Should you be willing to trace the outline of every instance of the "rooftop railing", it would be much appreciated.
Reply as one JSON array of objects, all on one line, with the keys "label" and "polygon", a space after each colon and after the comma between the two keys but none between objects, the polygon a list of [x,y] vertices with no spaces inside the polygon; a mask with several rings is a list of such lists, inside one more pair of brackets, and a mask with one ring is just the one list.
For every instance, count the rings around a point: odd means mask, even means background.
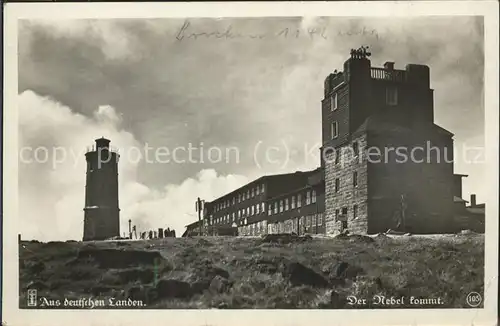
[{"label": "rooftop railing", "polygon": [[[115,153],[119,154],[119,148],[111,146],[103,148],[109,150],[109,152]],[[94,145],[93,145],[86,148],[86,153],[97,151],[99,149]]]},{"label": "rooftop railing", "polygon": [[389,70],[382,68],[371,68],[371,78],[380,80],[384,80],[398,82],[405,82],[406,80],[406,71],[402,70]]}]

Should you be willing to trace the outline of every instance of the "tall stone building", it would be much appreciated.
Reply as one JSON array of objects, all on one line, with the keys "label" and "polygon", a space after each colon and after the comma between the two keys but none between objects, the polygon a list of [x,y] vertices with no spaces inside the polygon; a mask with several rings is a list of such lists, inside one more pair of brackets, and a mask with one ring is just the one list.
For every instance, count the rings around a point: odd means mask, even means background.
[{"label": "tall stone building", "polygon": [[346,228],[355,233],[378,233],[390,229],[418,233],[439,233],[456,231],[452,222],[454,173],[453,168],[453,134],[434,123],[433,91],[430,87],[430,68],[424,65],[408,64],[404,70],[394,69],[394,62],[386,62],[383,68],[372,68],[366,48],[351,51],[351,57],[345,62],[343,71],[331,74],[325,79],[322,106],[322,165],[325,175],[325,208],[326,230],[328,234],[336,233]]},{"label": "tall stone building", "polygon": [[109,148],[110,140],[103,138],[95,140],[96,146],[85,154],[87,163],[84,216],[84,228],[83,241],[96,240],[102,240],[118,236],[120,235],[119,222],[118,177],[118,164],[119,154]]}]

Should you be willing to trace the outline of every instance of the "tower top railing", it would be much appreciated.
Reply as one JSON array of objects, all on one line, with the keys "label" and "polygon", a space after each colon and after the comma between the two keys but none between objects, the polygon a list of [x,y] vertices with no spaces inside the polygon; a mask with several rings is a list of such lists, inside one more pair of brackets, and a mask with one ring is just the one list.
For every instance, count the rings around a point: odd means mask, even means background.
[{"label": "tower top railing", "polygon": [[406,71],[402,70],[391,70],[384,68],[380,68],[372,67],[370,70],[371,78],[379,80],[384,80],[398,82],[406,82],[407,78]]},{"label": "tower top railing", "polygon": [[[120,152],[118,147],[110,146],[106,147],[101,148],[104,150],[110,151],[108,152],[119,154],[119,152]],[[96,145],[93,145],[86,147],[86,153],[97,152],[98,148]]]}]

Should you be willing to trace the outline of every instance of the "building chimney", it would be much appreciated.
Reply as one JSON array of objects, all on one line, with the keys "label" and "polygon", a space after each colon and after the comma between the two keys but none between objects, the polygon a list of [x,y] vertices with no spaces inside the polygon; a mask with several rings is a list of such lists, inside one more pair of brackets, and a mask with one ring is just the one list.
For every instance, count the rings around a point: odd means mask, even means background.
[{"label": "building chimney", "polygon": [[470,205],[471,207],[475,207],[476,205],[476,196],[475,194],[471,194],[470,199]]},{"label": "building chimney", "polygon": [[394,70],[394,62],[385,62],[384,64],[384,68],[387,70],[391,71]]}]

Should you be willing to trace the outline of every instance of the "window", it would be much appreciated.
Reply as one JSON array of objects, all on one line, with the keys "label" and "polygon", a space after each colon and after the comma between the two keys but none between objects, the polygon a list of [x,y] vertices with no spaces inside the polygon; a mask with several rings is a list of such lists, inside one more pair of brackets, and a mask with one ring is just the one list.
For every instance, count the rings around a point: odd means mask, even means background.
[{"label": "window", "polygon": [[246,215],[248,216],[250,212],[250,208],[248,206],[246,209]]},{"label": "window", "polygon": [[285,211],[289,210],[289,200],[287,197],[285,200]]},{"label": "window", "polygon": [[338,125],[337,121],[333,121],[335,122],[332,122],[331,127],[331,139],[337,138],[338,136]]},{"label": "window", "polygon": [[316,203],[316,190],[312,190],[312,197],[311,199],[312,203]]},{"label": "window", "polygon": [[335,94],[333,94],[330,98],[330,105],[331,111],[333,111],[337,109],[338,107],[338,97],[336,92]]},{"label": "window", "polygon": [[337,178],[335,180],[335,192],[339,192],[340,186],[340,180],[341,179]]},{"label": "window", "polygon": [[268,204],[268,215],[272,215],[272,205],[270,204]]},{"label": "window", "polygon": [[291,209],[295,209],[295,196],[292,196],[291,199]]},{"label": "window", "polygon": [[341,148],[337,148],[335,151],[335,164],[339,164],[340,163],[341,155]]},{"label": "window", "polygon": [[250,197],[250,190],[247,190],[246,198],[249,199]]},{"label": "window", "polygon": [[242,209],[238,210],[238,218],[241,218],[241,210]]},{"label": "window", "polygon": [[264,213],[265,211],[265,203],[261,203],[261,212]]},{"label": "window", "polygon": [[397,88],[395,87],[388,87],[386,90],[386,102],[387,104],[392,106],[397,105],[398,101],[398,95]]},{"label": "window", "polygon": [[241,194],[238,194],[238,203],[242,202],[241,201]]},{"label": "window", "polygon": [[233,197],[232,204],[235,205],[236,199],[235,201],[235,197]]},{"label": "window", "polygon": [[336,209],[335,212],[335,217],[337,221],[339,217],[339,211],[340,213],[339,209]]},{"label": "window", "polygon": [[308,205],[312,202],[311,201],[310,195],[311,197],[310,191],[307,191],[306,194],[306,205]]},{"label": "window", "polygon": [[318,219],[317,225],[322,225],[323,223],[322,216],[320,215],[319,214]]},{"label": "window", "polygon": [[232,216],[232,222],[234,222],[235,218],[235,214],[233,211]]},{"label": "window", "polygon": [[256,191],[256,195],[259,195],[260,191],[260,189],[258,185],[255,190]]},{"label": "window", "polygon": [[359,152],[359,145],[357,141],[354,141],[352,145],[353,151],[353,153],[355,157],[358,156]]},{"label": "window", "polygon": [[356,187],[358,186],[358,173],[359,172],[355,171],[353,173],[353,186]]},{"label": "window", "polygon": [[261,193],[264,193],[265,187],[265,186],[263,183],[261,186]]},{"label": "window", "polygon": [[297,196],[297,208],[300,208],[301,206],[301,196],[299,193]]},{"label": "window", "polygon": [[353,207],[353,218],[355,219],[359,216],[357,215],[358,213],[358,207],[359,206],[355,205]]},{"label": "window", "polygon": [[284,203],[283,200],[280,200],[280,205],[279,203],[280,207],[279,205],[279,211],[280,213],[283,212],[284,207]]},{"label": "window", "polygon": [[251,190],[251,197],[253,198],[255,195],[255,190],[253,187]]},{"label": "window", "polygon": [[250,215],[254,215],[254,205],[253,205],[249,208],[251,208],[250,211]]},{"label": "window", "polygon": [[277,214],[278,212],[278,202],[275,202],[274,205],[274,214]]},{"label": "window", "polygon": [[260,204],[257,204],[256,207],[256,214],[260,214]]},{"label": "window", "polygon": [[342,209],[342,215],[347,215],[348,211],[348,209],[349,208],[345,207],[343,208]]}]

